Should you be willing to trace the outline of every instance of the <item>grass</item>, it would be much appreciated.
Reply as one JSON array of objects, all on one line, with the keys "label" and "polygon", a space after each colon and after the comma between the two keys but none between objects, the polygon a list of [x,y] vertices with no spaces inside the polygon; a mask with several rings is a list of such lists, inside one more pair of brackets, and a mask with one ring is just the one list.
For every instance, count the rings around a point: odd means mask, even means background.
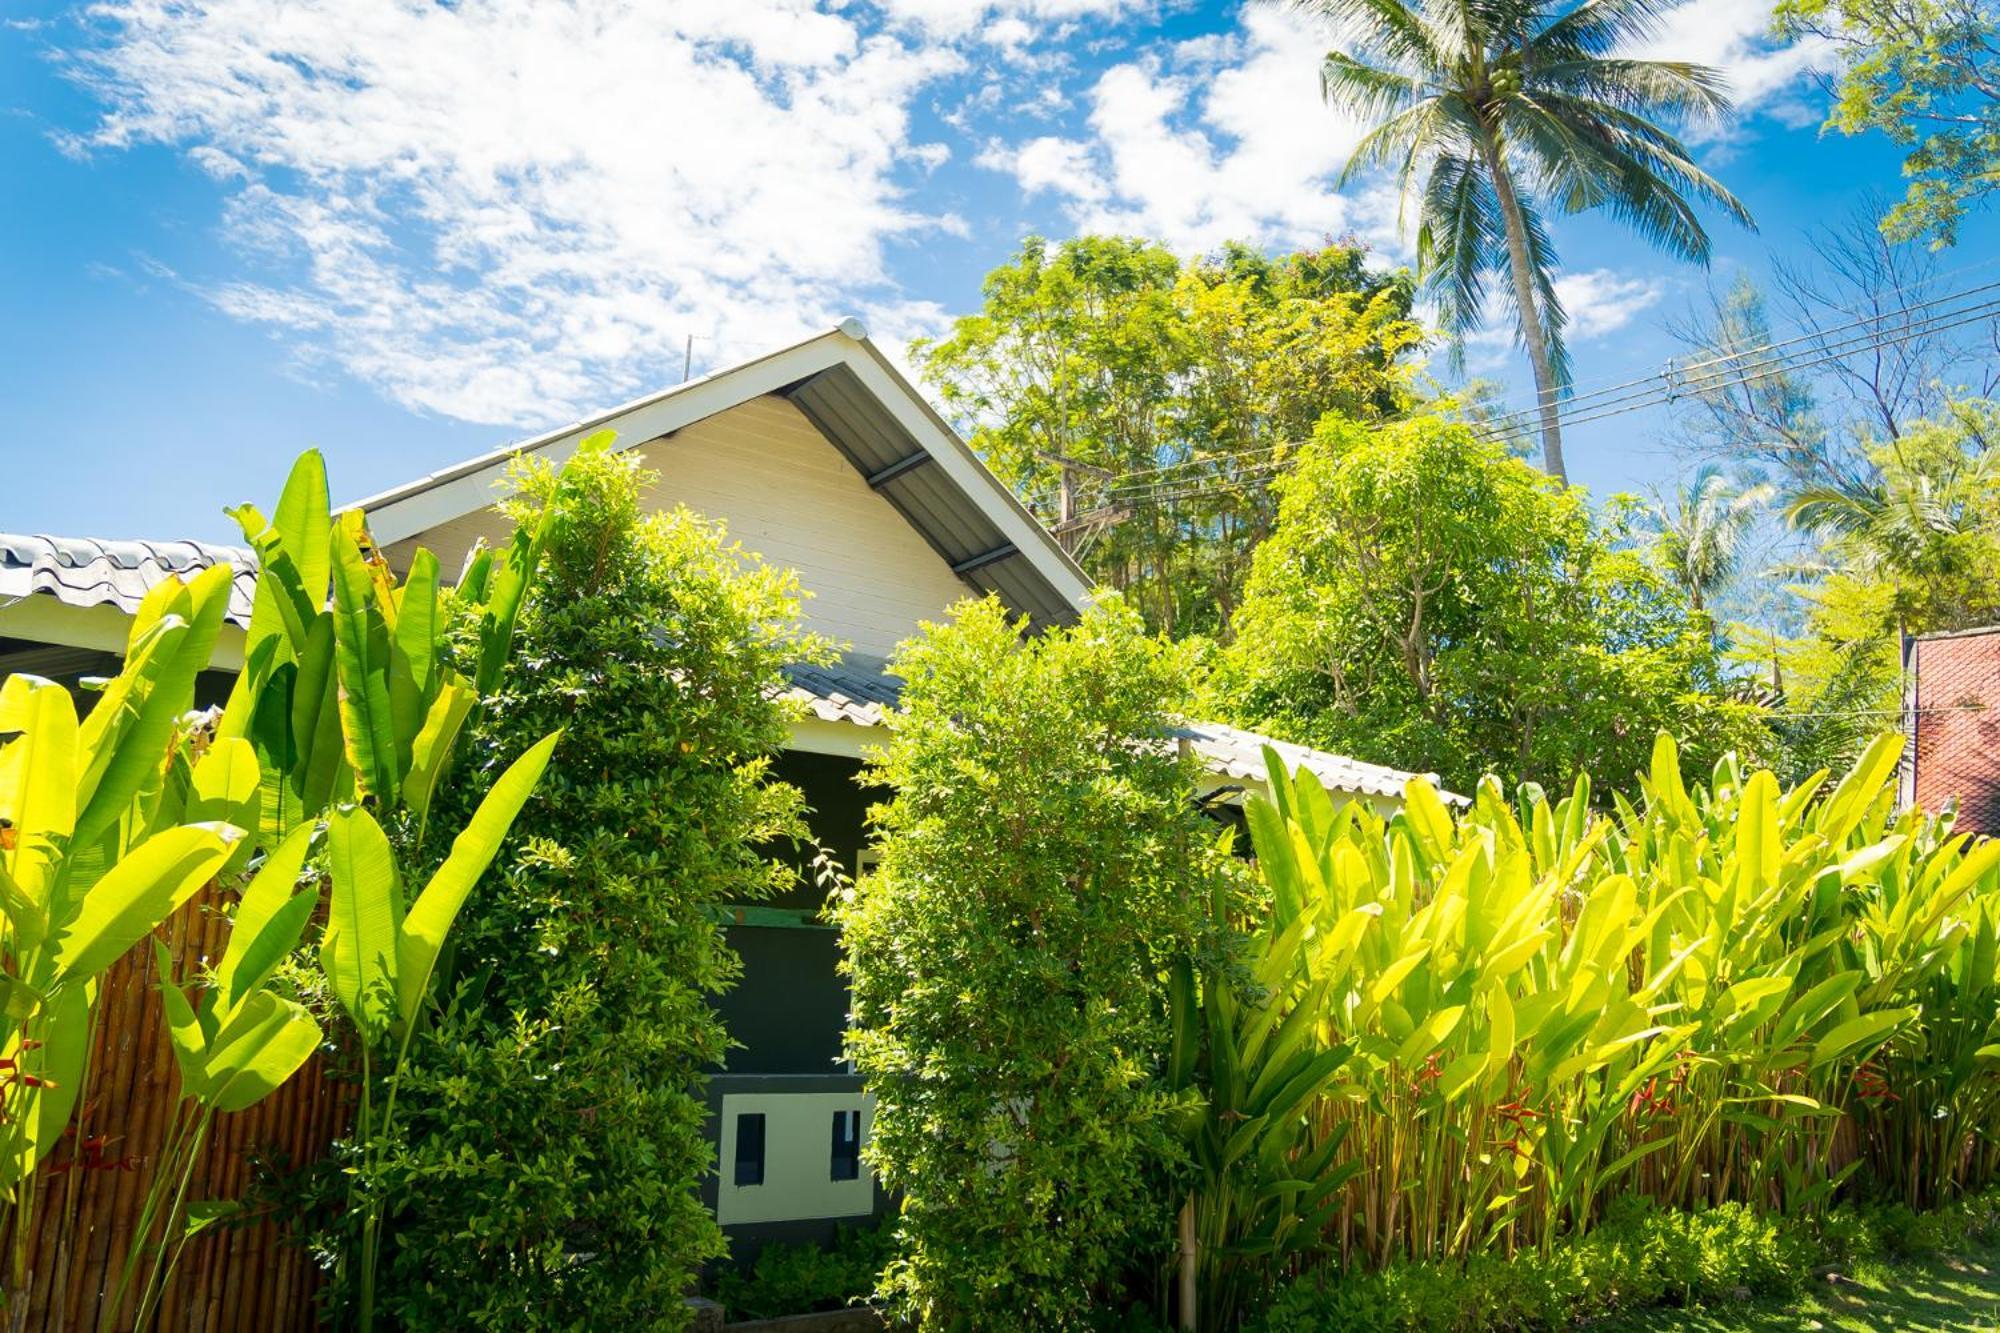
[{"label": "grass", "polygon": [[1733,1305],[1711,1305],[1695,1310],[1656,1311],[1593,1324],[1601,1333],[1776,1333],[1780,1330],[1839,1330],[1845,1333],[1878,1333],[1882,1330],[1929,1331],[1933,1333],[1989,1333],[2000,1328],[2000,1249],[1986,1249],[1969,1255],[1931,1258],[1896,1264],[1865,1264],[1835,1280],[1816,1280],[1811,1291],[1787,1301],[1748,1301]]}]

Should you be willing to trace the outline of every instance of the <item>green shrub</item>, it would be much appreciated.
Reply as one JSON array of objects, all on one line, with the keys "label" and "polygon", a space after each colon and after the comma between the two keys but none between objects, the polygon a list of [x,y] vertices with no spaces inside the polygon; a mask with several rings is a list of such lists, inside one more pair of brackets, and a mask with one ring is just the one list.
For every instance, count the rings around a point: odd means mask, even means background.
[{"label": "green shrub", "polygon": [[732,1320],[768,1318],[847,1307],[872,1297],[883,1268],[894,1253],[894,1237],[890,1228],[879,1226],[856,1228],[841,1226],[831,1247],[810,1243],[773,1243],[764,1247],[747,1273],[732,1267],[721,1270],[713,1284],[713,1295]]},{"label": "green shrub", "polygon": [[1486,1333],[1490,1330],[1557,1330],[1597,1317],[1661,1306],[1685,1306],[1797,1292],[1822,1265],[1844,1266],[1964,1250],[2000,1239],[2000,1196],[1986,1194],[1943,1210],[1918,1215],[1903,1207],[1839,1207],[1816,1219],[1767,1217],[1736,1203],[1694,1212],[1652,1208],[1634,1196],[1621,1199],[1603,1223],[1585,1235],[1559,1243],[1548,1254],[1478,1255],[1463,1263],[1398,1264],[1373,1272],[1311,1274],[1280,1293],[1256,1326],[1264,1333],[1310,1333],[1339,1328]]},{"label": "green shrub", "polygon": [[717,528],[687,513],[641,514],[644,477],[632,457],[588,446],[561,472],[524,470],[516,521],[548,517],[542,566],[520,620],[518,649],[492,700],[472,725],[467,763],[442,804],[475,800],[495,762],[556,725],[566,728],[561,773],[551,771],[520,823],[541,836],[515,840],[500,861],[508,870],[475,892],[457,929],[453,1003],[416,1047],[398,1107],[406,1133],[380,1184],[396,1202],[382,1308],[409,1327],[673,1327],[685,1318],[681,1303],[698,1265],[723,1251],[721,1234],[697,1195],[713,1154],[704,1136],[703,1072],[723,1062],[729,1041],[710,1003],[739,970],[707,908],[762,897],[789,874],[759,849],[802,830],[799,793],[768,778],[766,765],[787,739],[786,717],[772,692],[784,663],[824,653],[798,632],[796,579],[748,560]]},{"label": "green shrub", "polygon": [[1182,651],[1144,635],[1134,614],[1115,604],[1089,612],[1080,624],[1030,638],[991,600],[960,605],[951,624],[931,627],[904,647],[895,668],[907,681],[887,752],[871,775],[894,795],[873,813],[882,838],[880,867],[845,896],[839,911],[853,984],[852,1057],[877,1097],[871,1154],[886,1187],[901,1191],[900,1252],[884,1283],[897,1309],[936,1330],[970,1327],[1063,1329],[1096,1324],[1129,1302],[1128,1273],[1147,1288],[1166,1262],[1182,1182],[1170,1175],[1181,1156],[1164,1085],[1166,962],[1200,934],[1215,833],[1192,808],[1192,762],[1161,735],[1189,676]]}]

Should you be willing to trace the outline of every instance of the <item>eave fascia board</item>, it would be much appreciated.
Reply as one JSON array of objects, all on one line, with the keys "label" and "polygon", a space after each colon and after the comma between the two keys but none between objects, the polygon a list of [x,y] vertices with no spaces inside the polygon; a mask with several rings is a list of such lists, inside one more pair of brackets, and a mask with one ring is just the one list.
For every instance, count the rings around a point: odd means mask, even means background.
[{"label": "eave fascia board", "polygon": [[514,457],[531,453],[558,465],[570,458],[585,438],[604,429],[616,430],[619,450],[643,445],[743,403],[775,392],[840,362],[843,346],[854,340],[838,328],[760,358],[700,378],[441,471],[350,505],[366,513],[374,540],[385,547],[406,540],[439,525],[489,507],[507,495],[504,484],[507,467]]},{"label": "eave fascia board", "polygon": [[724,370],[357,502],[377,543],[387,547],[489,506],[505,496],[504,479],[510,459],[530,452],[557,464],[567,460],[586,436],[607,428],[617,431],[619,449],[639,446],[754,399],[778,391],[843,364],[1068,603],[1081,611],[1093,595],[1089,578],[1011,492],[988,472],[958,435],[868,338],[858,321],[846,321],[834,329],[758,359]]}]

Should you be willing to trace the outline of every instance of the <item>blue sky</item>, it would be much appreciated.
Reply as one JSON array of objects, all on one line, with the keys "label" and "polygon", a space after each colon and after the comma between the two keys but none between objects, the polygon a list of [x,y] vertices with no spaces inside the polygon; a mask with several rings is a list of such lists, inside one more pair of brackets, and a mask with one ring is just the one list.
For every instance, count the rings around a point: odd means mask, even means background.
[{"label": "blue sky", "polygon": [[[8,472],[0,528],[82,535],[233,538],[222,504],[270,497],[299,448],[326,450],[338,499],[364,495],[516,437],[677,380],[689,335],[697,371],[753,355],[852,312],[887,346],[936,329],[976,303],[979,279],[1029,232],[1128,231],[1193,253],[1236,237],[1277,249],[1353,232],[1394,263],[1408,254],[1383,182],[1335,193],[1330,182],[1358,130],[1317,106],[1316,60],[1329,38],[1283,9],[1138,0],[886,0],[812,5],[804,0],[457,0],[112,0],[100,5],[15,0],[0,31],[0,431]],[[1671,263],[1606,222],[1586,216],[1560,223],[1580,387],[1647,372],[1676,350],[1660,326],[1709,283],[1798,252],[1804,231],[1900,187],[1890,145],[1820,136],[1815,50],[1772,46],[1763,0],[1690,0],[1671,13],[1651,52],[1717,63],[1730,73],[1747,114],[1701,154],[1759,218],[1757,235],[1715,219],[1717,263],[1709,275]],[[1673,469],[1660,417],[1631,416],[1573,432],[1572,475],[1600,493],[1655,484]],[[1521,397],[1525,371],[1501,340],[1473,348],[1473,363]],[[1982,221],[1946,267],[1989,251],[1995,230]]]}]

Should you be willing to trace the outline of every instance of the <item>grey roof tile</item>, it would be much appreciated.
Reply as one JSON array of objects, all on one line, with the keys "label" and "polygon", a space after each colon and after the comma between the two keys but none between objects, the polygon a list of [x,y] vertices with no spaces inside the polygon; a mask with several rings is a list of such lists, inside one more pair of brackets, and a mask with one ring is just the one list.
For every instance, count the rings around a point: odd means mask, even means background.
[{"label": "grey roof tile", "polygon": [[[1177,739],[1186,739],[1210,772],[1232,779],[1263,782],[1265,773],[1263,747],[1270,744],[1287,764],[1310,771],[1332,790],[1400,799],[1412,774],[1295,744],[1219,723],[1186,720],[1170,733]],[[786,670],[790,686],[784,696],[802,702],[819,720],[873,727],[883,725],[900,696],[901,680],[867,664],[853,661],[830,667],[795,665]]]},{"label": "grey roof tile", "polygon": [[194,541],[108,540],[0,533],[0,604],[39,593],[79,609],[111,604],[127,614],[134,613],[149,590],[168,577],[181,576],[225,562],[235,569],[227,618],[240,625],[248,624],[256,580],[255,556],[247,549]]}]

